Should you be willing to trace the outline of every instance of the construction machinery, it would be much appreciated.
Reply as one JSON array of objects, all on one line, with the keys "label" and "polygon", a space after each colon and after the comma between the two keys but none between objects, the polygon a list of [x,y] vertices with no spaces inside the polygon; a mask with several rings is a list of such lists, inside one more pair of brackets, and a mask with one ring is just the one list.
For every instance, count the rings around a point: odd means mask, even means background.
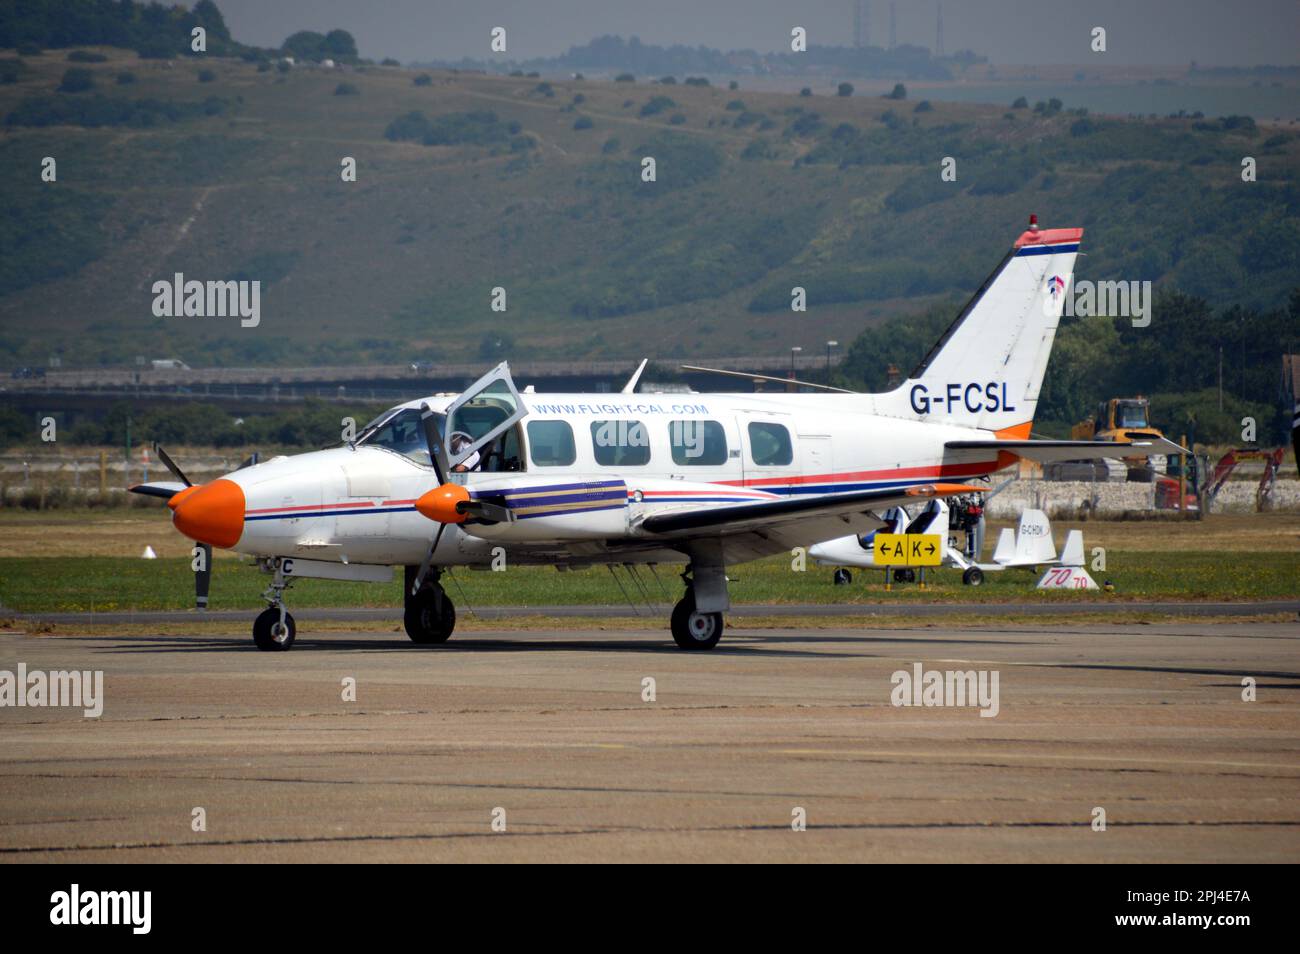
[{"label": "construction machinery", "polygon": [[[1071,440],[1094,440],[1127,443],[1137,441],[1163,439],[1163,433],[1149,424],[1149,400],[1141,396],[1130,398],[1113,398],[1099,404],[1094,415],[1074,426],[1071,432]],[[1127,471],[1127,479],[1136,482],[1151,482],[1154,478],[1154,471],[1148,458],[1144,456],[1123,458]]]},{"label": "construction machinery", "polygon": [[1263,460],[1264,469],[1256,491],[1256,508],[1260,513],[1265,510],[1286,450],[1280,446],[1274,450],[1254,449],[1231,449],[1220,459],[1206,488],[1206,505],[1207,509],[1228,480],[1238,463],[1244,460]]}]

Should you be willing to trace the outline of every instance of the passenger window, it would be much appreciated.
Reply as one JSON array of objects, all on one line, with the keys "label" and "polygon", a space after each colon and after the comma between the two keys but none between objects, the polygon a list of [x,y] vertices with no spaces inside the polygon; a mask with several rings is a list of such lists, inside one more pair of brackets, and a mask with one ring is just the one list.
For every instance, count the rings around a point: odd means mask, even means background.
[{"label": "passenger window", "polygon": [[678,420],[670,422],[669,428],[672,457],[675,464],[686,466],[719,466],[727,462],[728,452],[725,430],[719,422],[706,420]]},{"label": "passenger window", "polygon": [[783,466],[791,464],[793,458],[791,438],[786,427],[777,423],[752,422],[747,425],[753,463],[758,466]]},{"label": "passenger window", "polygon": [[649,463],[650,453],[647,429],[642,422],[625,420],[593,421],[591,426],[594,454],[597,463],[604,466],[643,466]]},{"label": "passenger window", "polygon": [[572,465],[576,459],[576,447],[572,430],[568,422],[562,421],[533,420],[527,423],[530,455],[534,466],[563,466]]}]

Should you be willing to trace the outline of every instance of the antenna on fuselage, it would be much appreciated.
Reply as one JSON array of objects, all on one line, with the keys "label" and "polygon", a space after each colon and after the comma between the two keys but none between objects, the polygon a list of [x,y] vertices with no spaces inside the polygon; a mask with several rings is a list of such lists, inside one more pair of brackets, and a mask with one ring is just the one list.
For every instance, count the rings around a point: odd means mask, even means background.
[{"label": "antenna on fuselage", "polygon": [[638,384],[641,376],[648,363],[648,358],[644,358],[622,389],[621,393],[628,394],[635,393]]},{"label": "antenna on fuselage", "polygon": [[823,384],[803,381],[791,378],[771,376],[753,373],[686,365],[678,366],[683,370],[715,374],[742,378],[753,381],[767,381],[788,384],[834,392],[851,394],[860,393],[851,390]]}]

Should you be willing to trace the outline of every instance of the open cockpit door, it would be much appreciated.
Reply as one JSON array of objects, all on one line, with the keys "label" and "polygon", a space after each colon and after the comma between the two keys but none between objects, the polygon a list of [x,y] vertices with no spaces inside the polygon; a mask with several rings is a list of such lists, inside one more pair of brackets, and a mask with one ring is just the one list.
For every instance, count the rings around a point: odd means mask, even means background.
[{"label": "open cockpit door", "polygon": [[476,381],[447,407],[443,433],[447,435],[444,448],[449,468],[453,469],[483,451],[488,445],[522,420],[528,412],[511,378],[507,362],[503,362]]}]

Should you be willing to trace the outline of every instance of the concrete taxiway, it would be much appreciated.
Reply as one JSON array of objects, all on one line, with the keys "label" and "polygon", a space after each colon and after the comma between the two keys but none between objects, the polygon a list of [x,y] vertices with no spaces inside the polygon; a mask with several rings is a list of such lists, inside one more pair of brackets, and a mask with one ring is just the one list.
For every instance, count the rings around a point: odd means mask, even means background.
[{"label": "concrete taxiway", "polygon": [[[259,654],[237,622],[226,636],[0,635],[0,671],[97,670],[104,672],[104,715],[87,720],[80,709],[0,707],[0,860],[9,861],[1081,861],[1300,861],[1300,625],[1191,622],[1149,625],[1094,621],[956,629],[941,619],[912,629],[748,628],[738,619],[713,653],[680,653],[662,632],[465,632],[439,648],[413,647],[401,633],[313,633],[304,628],[292,653]],[[919,663],[927,670],[980,670],[998,673],[999,712],[985,719],[975,707],[894,707],[890,675]],[[1253,680],[1257,701],[1243,701],[1243,680]],[[1105,810],[1106,830],[1093,830],[1098,808]],[[800,808],[808,828],[791,829]]]}]

